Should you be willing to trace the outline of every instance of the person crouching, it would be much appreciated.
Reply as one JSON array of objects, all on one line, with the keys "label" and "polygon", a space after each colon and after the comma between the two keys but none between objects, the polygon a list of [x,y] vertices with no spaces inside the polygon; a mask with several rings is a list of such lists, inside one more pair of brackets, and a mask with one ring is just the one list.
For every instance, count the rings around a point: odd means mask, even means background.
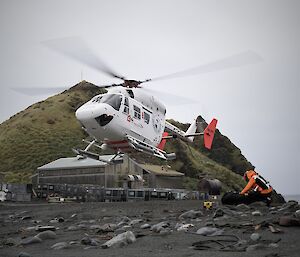
[{"label": "person crouching", "polygon": [[263,177],[253,170],[249,170],[244,173],[244,179],[247,183],[247,184],[244,189],[239,193],[244,196],[244,202],[245,204],[249,204],[253,202],[260,201],[266,202],[268,206],[270,205],[271,201],[271,196],[273,189],[269,183],[269,182],[264,179]]}]

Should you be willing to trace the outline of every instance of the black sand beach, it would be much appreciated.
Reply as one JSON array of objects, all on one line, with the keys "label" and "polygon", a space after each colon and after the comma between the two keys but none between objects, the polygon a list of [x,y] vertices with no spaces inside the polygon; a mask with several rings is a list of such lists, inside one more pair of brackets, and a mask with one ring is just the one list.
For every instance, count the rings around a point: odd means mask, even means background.
[{"label": "black sand beach", "polygon": [[[22,204],[0,203],[0,256],[6,257],[27,256],[37,257],[68,256],[184,256],[293,256],[299,256],[300,248],[299,240],[300,226],[281,226],[278,222],[280,217],[295,217],[299,205],[294,201],[280,206],[267,208],[264,204],[255,203],[249,206],[241,205],[236,207],[226,206],[220,206],[208,211],[202,209],[201,201],[153,201],[149,202],[124,202],[102,203],[69,203],[59,204],[37,203]],[[134,239],[105,249],[104,243],[118,234],[126,233],[126,231],[133,231]],[[40,232],[49,228],[48,232]],[[205,234],[216,233],[211,236]]]}]

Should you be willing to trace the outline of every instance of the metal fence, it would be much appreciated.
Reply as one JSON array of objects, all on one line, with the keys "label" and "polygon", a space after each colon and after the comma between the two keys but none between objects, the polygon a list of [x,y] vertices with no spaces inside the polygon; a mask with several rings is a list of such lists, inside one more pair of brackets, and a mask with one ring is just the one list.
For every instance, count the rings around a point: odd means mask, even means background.
[{"label": "metal fence", "polygon": [[135,189],[113,188],[105,188],[100,186],[94,185],[79,185],[57,184],[38,184],[34,189],[37,197],[40,198],[56,197],[57,196],[67,198],[73,198],[78,201],[101,202],[133,201],[140,200],[146,201],[155,200],[174,200],[195,199],[199,199],[199,195],[197,191],[189,191],[181,189],[163,189],[153,188]]},{"label": "metal fence", "polygon": [[0,196],[0,201],[7,201],[22,202],[26,202],[31,201],[32,193],[32,185],[30,184],[7,184],[4,183],[0,184],[0,192],[1,198]]}]

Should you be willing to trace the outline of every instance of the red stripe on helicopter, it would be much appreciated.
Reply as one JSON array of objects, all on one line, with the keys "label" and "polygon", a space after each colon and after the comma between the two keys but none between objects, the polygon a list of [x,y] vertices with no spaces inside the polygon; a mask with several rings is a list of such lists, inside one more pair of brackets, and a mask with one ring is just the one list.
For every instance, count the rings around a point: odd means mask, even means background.
[{"label": "red stripe on helicopter", "polygon": [[128,141],[126,140],[123,140],[119,141],[106,141],[106,144],[111,145],[121,144],[128,143]]},{"label": "red stripe on helicopter", "polygon": [[167,137],[168,136],[168,132],[163,132],[162,139],[158,146],[156,147],[159,148],[161,150],[163,150],[165,146],[167,140],[163,137]]}]

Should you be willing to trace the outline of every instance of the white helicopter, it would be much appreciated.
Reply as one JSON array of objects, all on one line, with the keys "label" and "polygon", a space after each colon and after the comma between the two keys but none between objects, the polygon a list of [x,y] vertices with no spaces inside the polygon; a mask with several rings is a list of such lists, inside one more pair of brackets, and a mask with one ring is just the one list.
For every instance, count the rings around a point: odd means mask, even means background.
[{"label": "white helicopter", "polygon": [[109,148],[114,150],[116,154],[110,161],[112,162],[117,156],[134,149],[145,153],[150,154],[165,160],[171,160],[176,158],[175,153],[168,153],[163,150],[167,139],[176,138],[189,142],[193,142],[195,136],[204,136],[204,144],[207,149],[211,149],[217,122],[214,118],[210,123],[203,131],[197,132],[197,121],[192,122],[187,131],[183,131],[166,121],[166,107],[157,99],[153,96],[145,92],[141,86],[142,83],[164,79],[194,75],[201,73],[231,68],[260,61],[260,57],[256,54],[250,51],[231,56],[221,60],[179,72],[155,78],[142,81],[128,80],[119,75],[106,65],[99,59],[81,39],[72,37],[44,42],[47,47],[55,51],[72,58],[115,78],[122,79],[124,83],[98,87],[108,88],[108,92],[104,94],[94,96],[91,100],[81,106],[76,112],[76,116],[83,128],[93,140],[87,141],[88,145],[84,150],[76,149],[75,152],[82,156],[89,157],[102,160],[100,156],[90,151],[90,147],[94,146],[104,149]]},{"label": "white helicopter", "polygon": [[[153,155],[166,160],[170,160],[175,158],[175,153],[168,154],[163,150],[167,139],[172,138],[178,138],[192,143],[195,136],[204,135],[205,146],[210,150],[217,122],[214,118],[204,131],[200,133],[196,133],[197,125],[195,120],[190,126],[186,133],[165,120],[166,109],[165,106],[152,96],[145,94],[138,88],[125,88],[121,86],[110,88],[106,94],[96,96],[76,110],[76,116],[82,125],[82,128],[95,140],[91,141],[85,150],[77,150],[79,154],[92,157],[101,158],[88,151],[94,145],[104,149],[108,147],[116,151],[116,153],[124,153],[133,149]],[[101,147],[96,143],[101,142]]]}]

